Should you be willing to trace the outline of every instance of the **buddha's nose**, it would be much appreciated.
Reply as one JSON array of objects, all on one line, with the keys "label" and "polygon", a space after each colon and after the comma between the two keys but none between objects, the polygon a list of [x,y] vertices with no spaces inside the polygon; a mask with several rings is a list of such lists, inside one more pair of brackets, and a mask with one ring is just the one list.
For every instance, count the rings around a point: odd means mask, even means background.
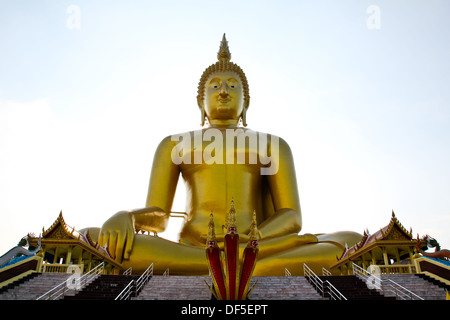
[{"label": "buddha's nose", "polygon": [[228,95],[228,88],[226,84],[223,84],[221,88],[220,95],[224,95],[222,96]]}]

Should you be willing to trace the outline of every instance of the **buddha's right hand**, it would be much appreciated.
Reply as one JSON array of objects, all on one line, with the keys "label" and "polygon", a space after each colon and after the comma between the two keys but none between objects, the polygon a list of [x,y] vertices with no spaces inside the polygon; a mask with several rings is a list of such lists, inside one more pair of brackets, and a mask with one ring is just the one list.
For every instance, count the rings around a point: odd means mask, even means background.
[{"label": "buddha's right hand", "polygon": [[130,211],[120,211],[107,220],[103,225],[100,231],[98,243],[103,247],[106,245],[110,254],[117,262],[122,263],[123,258],[128,260],[132,249],[135,235],[134,218]]}]

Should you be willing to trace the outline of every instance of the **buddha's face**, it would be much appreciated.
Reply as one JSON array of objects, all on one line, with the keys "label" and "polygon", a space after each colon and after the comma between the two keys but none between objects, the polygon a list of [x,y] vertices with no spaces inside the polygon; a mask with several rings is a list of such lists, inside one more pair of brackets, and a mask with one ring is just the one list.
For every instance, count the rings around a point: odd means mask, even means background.
[{"label": "buddha's face", "polygon": [[205,91],[204,110],[209,120],[234,120],[238,121],[243,111],[243,91],[240,78],[235,72],[218,72],[211,75],[206,82]]}]

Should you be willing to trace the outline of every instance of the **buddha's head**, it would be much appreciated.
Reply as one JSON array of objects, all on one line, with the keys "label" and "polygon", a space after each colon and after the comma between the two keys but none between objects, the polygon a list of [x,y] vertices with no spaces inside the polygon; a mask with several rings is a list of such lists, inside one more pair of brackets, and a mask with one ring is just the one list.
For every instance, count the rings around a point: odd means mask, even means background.
[{"label": "buddha's head", "polygon": [[241,119],[243,126],[246,126],[246,112],[249,106],[249,90],[246,76],[240,67],[230,61],[231,57],[227,41],[224,34],[218,54],[218,62],[208,67],[203,73],[199,82],[197,99],[198,105],[201,111],[201,124],[203,127],[206,117],[210,123],[218,120],[236,122],[236,125]]}]

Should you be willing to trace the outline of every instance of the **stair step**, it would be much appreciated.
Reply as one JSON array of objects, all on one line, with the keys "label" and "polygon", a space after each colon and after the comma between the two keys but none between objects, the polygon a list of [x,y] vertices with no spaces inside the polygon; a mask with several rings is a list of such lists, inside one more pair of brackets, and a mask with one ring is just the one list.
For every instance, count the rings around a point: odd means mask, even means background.
[{"label": "stair step", "polygon": [[306,279],[305,277],[299,276],[294,276],[290,277],[253,277],[251,286],[257,281],[256,285],[249,296],[250,300],[323,300],[328,300],[328,298],[323,298]]},{"label": "stair step", "polygon": [[135,275],[101,275],[98,277],[87,286],[72,296],[68,296],[64,297],[64,300],[114,300],[133,279],[135,281],[140,277]]},{"label": "stair step", "polygon": [[[445,300],[446,296],[446,289],[445,285],[441,286],[437,283],[432,281],[428,281],[427,277],[417,274],[388,274],[384,275],[381,275],[381,279],[384,280],[390,279],[399,285],[407,289],[425,300]],[[389,293],[390,295],[394,295],[394,293]]]},{"label": "stair step", "polygon": [[386,297],[381,294],[377,291],[373,289],[369,289],[364,281],[353,275],[347,275],[345,276],[318,276],[323,281],[327,281],[333,285],[347,300],[394,300],[394,297]]},{"label": "stair step", "polygon": [[[199,300],[210,300],[212,295],[205,281],[211,286],[211,279],[208,275],[203,277],[187,276],[153,276],[144,287],[139,295],[132,299],[141,300],[174,300],[178,299]],[[252,300],[329,300],[323,297],[309,284],[305,277],[253,277],[251,286],[258,281],[248,298]],[[0,291],[0,300],[33,300],[67,280],[70,274],[50,273],[37,273],[22,279],[9,288]],[[101,275],[94,280],[80,292],[67,293],[66,300],[84,299],[91,299],[102,300],[115,298],[131,280],[137,280],[138,276],[108,275]],[[414,274],[394,274],[380,276],[383,280],[390,279],[426,300],[445,300],[446,295],[445,288]],[[361,300],[365,299],[376,300],[385,298],[378,292],[369,290],[364,282],[353,276],[320,276],[324,280],[328,280],[349,300]],[[393,295],[387,296],[391,299],[396,299]]]},{"label": "stair step", "polygon": [[18,283],[12,287],[0,293],[0,300],[34,300],[51,289],[67,280],[70,275],[65,273],[35,273],[32,277],[23,282]]},{"label": "stair step", "polygon": [[205,282],[206,281],[210,287],[211,285],[211,278],[208,276],[153,276],[144,287],[138,296],[134,300],[211,300],[212,294]]}]

